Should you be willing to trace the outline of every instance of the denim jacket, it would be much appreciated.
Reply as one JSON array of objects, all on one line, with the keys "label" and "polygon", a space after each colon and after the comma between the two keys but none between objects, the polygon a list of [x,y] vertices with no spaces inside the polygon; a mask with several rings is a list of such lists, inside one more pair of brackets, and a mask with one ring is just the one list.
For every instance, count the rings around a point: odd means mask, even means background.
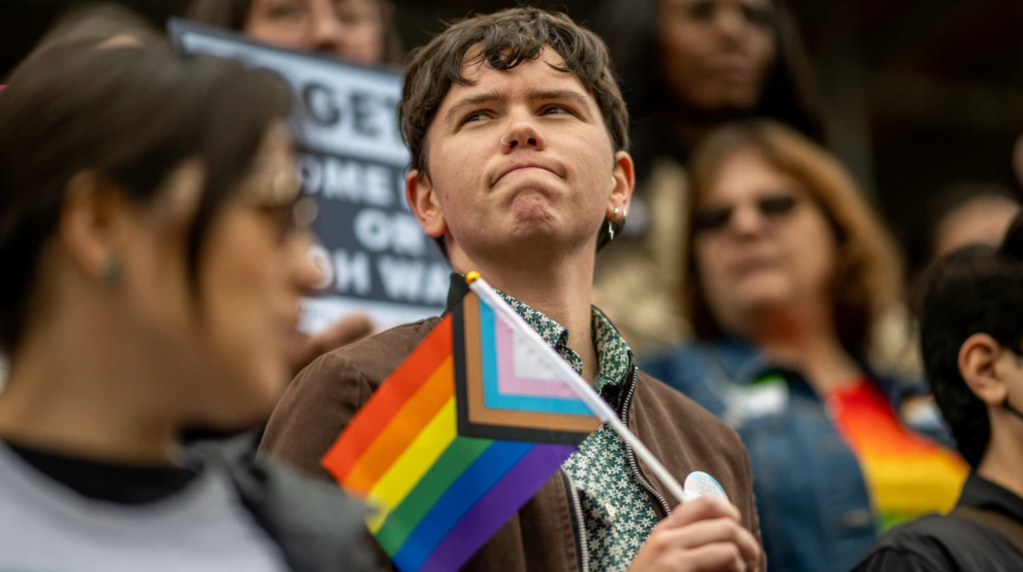
[{"label": "denim jacket", "polygon": [[[689,344],[642,363],[642,369],[688,396],[734,427],[747,447],[754,476],[754,490],[769,570],[792,572],[847,572],[877,539],[878,521],[872,508],[866,481],[856,456],[837,431],[826,406],[798,372],[771,366],[751,344],[736,340]],[[907,397],[923,393],[923,385],[901,382],[877,374],[862,360],[857,360],[867,378],[874,382],[898,413]],[[937,415],[914,419],[902,418],[904,425],[946,443]],[[752,384],[768,375],[779,375],[779,382],[771,384]]]}]

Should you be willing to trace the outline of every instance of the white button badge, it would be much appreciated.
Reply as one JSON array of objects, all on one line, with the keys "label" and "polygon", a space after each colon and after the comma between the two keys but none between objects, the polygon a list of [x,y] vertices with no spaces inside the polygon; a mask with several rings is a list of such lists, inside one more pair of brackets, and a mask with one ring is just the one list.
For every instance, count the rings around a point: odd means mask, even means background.
[{"label": "white button badge", "polygon": [[716,498],[728,502],[728,498],[722,486],[710,474],[700,471],[694,471],[687,476],[684,483],[684,491],[686,495],[686,500],[691,500],[701,497],[707,497]]}]

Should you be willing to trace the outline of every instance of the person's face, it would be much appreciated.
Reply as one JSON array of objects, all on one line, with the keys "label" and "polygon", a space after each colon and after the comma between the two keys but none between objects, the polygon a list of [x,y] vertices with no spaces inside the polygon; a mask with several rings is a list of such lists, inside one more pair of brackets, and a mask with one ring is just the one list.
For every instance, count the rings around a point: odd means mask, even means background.
[{"label": "person's face", "polygon": [[551,66],[564,66],[562,58],[553,49],[545,49],[538,60],[527,60],[511,70],[499,71],[481,64],[462,69],[473,85],[452,85],[427,132],[427,175],[413,170],[408,179],[409,199],[428,235],[448,237],[449,251],[463,250],[473,261],[509,260],[527,253],[532,256],[544,253],[583,251],[592,257],[600,225],[618,209],[620,214],[626,212],[633,185],[631,160],[625,152],[615,153],[598,104],[574,74],[558,71]]},{"label": "person's face", "polygon": [[727,331],[741,334],[751,327],[765,326],[772,317],[791,314],[801,306],[826,297],[834,272],[836,246],[833,232],[824,215],[801,184],[777,169],[756,152],[743,150],[723,162],[715,179],[703,197],[699,197],[694,215],[694,255],[703,293],[717,322]]},{"label": "person's face", "polygon": [[768,75],[774,64],[776,55],[776,41],[772,26],[773,14],[770,0],[659,0],[659,35],[661,54],[661,73],[674,97],[689,106],[709,112],[724,111],[746,111],[754,109],[759,103]]},{"label": "person's face", "polygon": [[982,196],[967,202],[944,218],[938,226],[934,239],[934,259],[939,259],[952,252],[966,246],[974,244],[999,245],[1014,218],[1020,211],[1019,204],[1007,198],[999,196]]},{"label": "person's face", "polygon": [[378,0],[254,0],[243,31],[252,37],[271,44],[291,49],[320,52],[365,65],[377,65],[383,61],[383,41],[385,30],[382,11]]},{"label": "person's face", "polygon": [[200,258],[198,288],[191,289],[181,253],[190,219],[198,202],[201,179],[185,180],[175,192],[185,206],[179,223],[170,225],[172,232],[148,231],[141,226],[160,227],[151,220],[141,220],[135,235],[143,238],[127,257],[127,297],[151,346],[160,346],[160,354],[178,379],[174,394],[191,423],[231,428],[264,420],[272,410],[291,375],[289,359],[298,340],[299,297],[320,277],[304,255],[308,242],[295,224],[298,183],[289,137],[281,127],[269,132],[249,174],[213,219]]}]

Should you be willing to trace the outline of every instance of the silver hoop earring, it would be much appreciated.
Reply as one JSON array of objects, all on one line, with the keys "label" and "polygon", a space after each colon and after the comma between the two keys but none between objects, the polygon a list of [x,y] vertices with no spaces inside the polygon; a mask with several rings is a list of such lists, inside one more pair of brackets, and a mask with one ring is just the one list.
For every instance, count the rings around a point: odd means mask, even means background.
[{"label": "silver hoop earring", "polygon": [[513,145],[504,142],[504,137],[502,136],[500,140],[501,144],[504,146],[512,147]]},{"label": "silver hoop earring", "polygon": [[619,212],[619,208],[616,207],[613,212],[612,216],[608,219],[608,223],[609,241],[613,241],[615,237],[614,224],[616,218]]}]

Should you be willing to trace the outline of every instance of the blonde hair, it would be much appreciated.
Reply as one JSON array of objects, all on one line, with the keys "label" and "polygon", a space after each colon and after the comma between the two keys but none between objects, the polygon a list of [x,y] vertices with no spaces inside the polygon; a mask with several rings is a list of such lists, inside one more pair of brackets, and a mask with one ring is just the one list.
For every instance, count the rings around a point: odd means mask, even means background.
[{"label": "blonde hair", "polygon": [[828,152],[795,131],[776,122],[757,120],[727,125],[708,135],[696,151],[690,163],[691,189],[687,197],[685,255],[686,281],[683,298],[697,338],[710,340],[725,334],[713,316],[703,293],[695,262],[693,218],[699,201],[713,185],[722,166],[732,157],[740,153],[755,152],[774,167],[802,184],[830,223],[838,245],[833,290],[834,321],[841,341],[852,349],[865,350],[870,348],[877,322],[883,312],[902,299],[902,262],[895,242],[846,170]]}]

